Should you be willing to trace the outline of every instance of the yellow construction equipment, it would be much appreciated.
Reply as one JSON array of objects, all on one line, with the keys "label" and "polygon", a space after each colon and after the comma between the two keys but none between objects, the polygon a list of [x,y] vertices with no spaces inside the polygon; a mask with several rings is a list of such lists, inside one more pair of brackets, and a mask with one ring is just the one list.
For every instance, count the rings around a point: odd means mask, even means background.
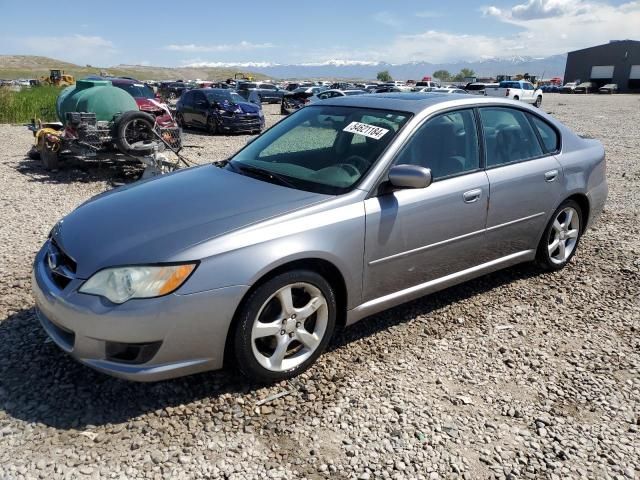
[{"label": "yellow construction equipment", "polygon": [[67,86],[75,84],[75,80],[73,76],[68,74],[65,74],[63,70],[55,69],[51,69],[49,76],[44,76],[40,78],[40,83],[44,85]]}]

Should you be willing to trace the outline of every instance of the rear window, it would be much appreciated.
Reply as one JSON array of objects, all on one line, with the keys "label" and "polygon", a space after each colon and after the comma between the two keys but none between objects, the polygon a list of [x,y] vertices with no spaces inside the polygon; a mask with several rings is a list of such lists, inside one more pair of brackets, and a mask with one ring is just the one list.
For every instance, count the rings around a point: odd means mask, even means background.
[{"label": "rear window", "polygon": [[521,88],[521,86],[519,82],[507,81],[504,81],[499,83],[499,88]]}]

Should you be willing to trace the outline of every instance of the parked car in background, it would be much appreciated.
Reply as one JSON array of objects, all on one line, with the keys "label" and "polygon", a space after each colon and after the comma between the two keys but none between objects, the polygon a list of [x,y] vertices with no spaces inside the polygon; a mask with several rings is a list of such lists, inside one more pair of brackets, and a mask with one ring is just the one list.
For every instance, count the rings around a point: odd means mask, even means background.
[{"label": "parked car in background", "polygon": [[160,100],[151,87],[139,81],[122,78],[108,78],[113,85],[126,91],[134,98],[140,110],[154,115],[161,118],[167,116],[173,121],[170,111],[167,105]]},{"label": "parked car in background", "polygon": [[500,84],[498,83],[490,83],[475,82],[471,83],[468,83],[463,89],[470,94],[479,95],[484,95],[487,87],[491,88],[496,87]]},{"label": "parked car in background", "polygon": [[228,89],[206,88],[189,90],[181,96],[176,105],[176,120],[181,127],[193,127],[205,129],[212,134],[229,132],[230,133],[243,132],[258,133],[264,128],[265,122],[263,113],[260,106],[248,102],[235,91]]},{"label": "parked car in background", "polygon": [[311,101],[310,99],[315,95],[327,90],[327,88],[323,86],[310,86],[306,87],[299,87],[293,91],[284,93],[281,104],[281,115],[288,115]]},{"label": "parked car in background", "polygon": [[618,85],[613,83],[609,84],[607,84],[602,87],[599,88],[599,93],[611,94],[618,93]]},{"label": "parked car in background", "polygon": [[437,82],[431,81],[418,81],[413,86],[412,90],[415,91],[420,91],[425,88],[440,88],[441,84]]},{"label": "parked car in background", "polygon": [[576,82],[569,82],[567,83],[560,89],[561,93],[574,93],[576,87],[577,87],[580,82],[578,81],[574,81]]},{"label": "parked car in background", "polygon": [[333,90],[351,90],[355,89],[355,85],[353,83],[345,82],[336,82],[332,84],[331,84],[329,88]]},{"label": "parked car in background", "polygon": [[503,97],[532,104],[537,107],[541,106],[543,98],[543,93],[541,89],[535,87],[531,82],[524,80],[517,81],[503,81],[499,83],[497,87],[485,87],[485,95],[491,97]]},{"label": "parked car in background", "polygon": [[248,100],[251,91],[255,92],[262,103],[280,103],[285,91],[272,84],[264,82],[238,82],[236,89],[239,94]]},{"label": "parked car in background", "polygon": [[178,98],[182,95],[183,92],[191,88],[190,84],[183,82],[164,82],[160,84],[158,93],[164,98],[171,100]]},{"label": "parked car in background", "polygon": [[[602,212],[607,194],[605,150],[598,140],[582,138],[554,118],[523,103],[500,98],[410,94],[334,98],[303,108],[255,139],[227,161],[206,164],[103,193],[80,206],[56,224],[34,260],[32,278],[37,317],[52,341],[76,359],[101,372],[133,380],[154,381],[220,368],[230,360],[248,377],[259,382],[283,381],[308,369],[328,346],[335,331],[381,311],[502,268],[535,260],[546,270],[559,271],[572,260],[582,236]],[[562,282],[562,275],[539,278],[539,282]],[[548,307],[556,308],[551,294]]]},{"label": "parked car in background", "polygon": [[433,88],[425,87],[424,92],[424,93],[428,93],[451,94],[468,94],[468,92],[462,89],[458,88]]},{"label": "parked car in background", "polygon": [[390,85],[384,85],[377,88],[370,93],[378,94],[381,93],[402,92],[402,90],[398,87]]},{"label": "parked car in background", "polygon": [[585,94],[592,93],[596,91],[597,91],[597,85],[593,82],[583,82],[576,86],[573,93],[579,94],[577,93]]}]

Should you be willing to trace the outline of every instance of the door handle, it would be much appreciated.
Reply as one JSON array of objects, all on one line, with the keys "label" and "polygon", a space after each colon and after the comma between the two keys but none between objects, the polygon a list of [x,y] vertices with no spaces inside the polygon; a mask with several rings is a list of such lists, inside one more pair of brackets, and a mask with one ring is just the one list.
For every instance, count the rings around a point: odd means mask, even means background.
[{"label": "door handle", "polygon": [[463,195],[463,199],[465,203],[473,203],[479,200],[481,196],[482,190],[480,189],[475,189],[465,192]]},{"label": "door handle", "polygon": [[547,182],[552,182],[556,180],[558,176],[558,170],[552,170],[550,171],[549,171],[544,174],[545,180]]}]

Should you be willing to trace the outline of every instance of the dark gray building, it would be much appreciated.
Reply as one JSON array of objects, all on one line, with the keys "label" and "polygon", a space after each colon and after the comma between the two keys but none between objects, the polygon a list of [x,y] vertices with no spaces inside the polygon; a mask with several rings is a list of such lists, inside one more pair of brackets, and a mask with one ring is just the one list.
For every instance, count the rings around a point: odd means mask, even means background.
[{"label": "dark gray building", "polygon": [[582,82],[590,81],[596,83],[598,87],[610,83],[618,84],[619,92],[640,92],[640,41],[628,40],[620,40],[597,46],[574,51],[568,53],[564,77],[564,83],[578,80]]}]

